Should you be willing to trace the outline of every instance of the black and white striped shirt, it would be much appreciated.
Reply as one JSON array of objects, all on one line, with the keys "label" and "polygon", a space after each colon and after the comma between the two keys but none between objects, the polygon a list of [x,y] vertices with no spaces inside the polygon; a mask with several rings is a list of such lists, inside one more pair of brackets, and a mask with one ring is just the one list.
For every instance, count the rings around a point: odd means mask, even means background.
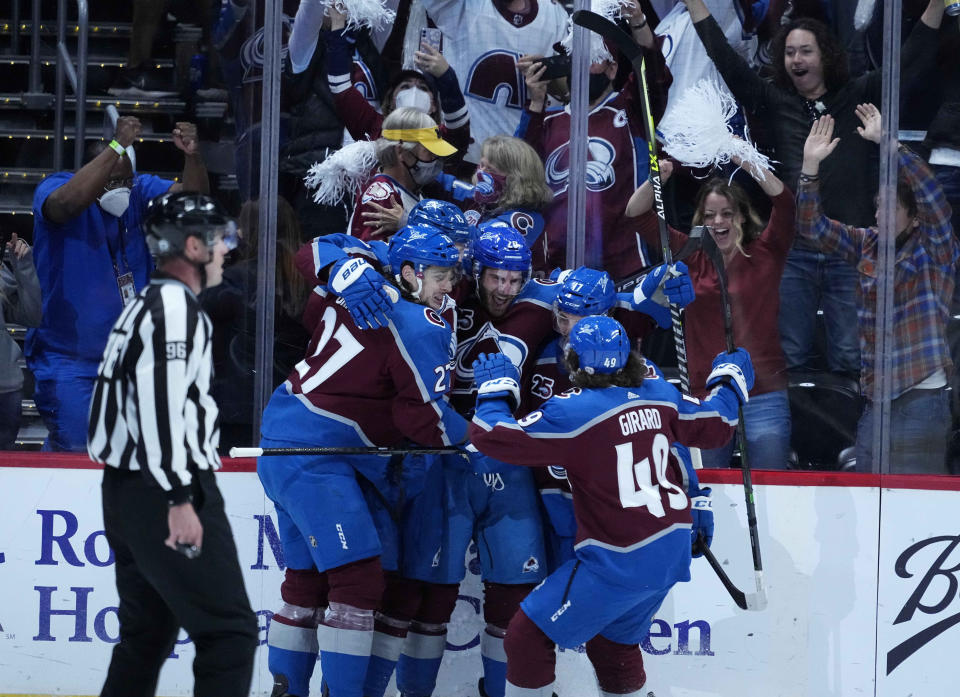
[{"label": "black and white striped shirt", "polygon": [[209,392],[213,376],[212,351],[212,325],[192,291],[178,280],[157,273],[147,287],[124,310],[111,332],[100,367],[91,407],[88,431],[88,453],[95,462],[125,470],[139,470],[152,482],[164,489],[171,504],[187,501],[193,471],[219,468],[217,406]]}]

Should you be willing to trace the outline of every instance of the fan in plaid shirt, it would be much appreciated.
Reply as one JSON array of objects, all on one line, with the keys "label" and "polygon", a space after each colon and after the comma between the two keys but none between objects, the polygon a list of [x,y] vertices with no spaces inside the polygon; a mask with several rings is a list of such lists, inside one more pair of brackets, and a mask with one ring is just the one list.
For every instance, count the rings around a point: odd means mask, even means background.
[{"label": "fan in plaid shirt", "polygon": [[[897,236],[894,281],[891,430],[890,472],[945,473],[946,440],[951,420],[946,387],[952,366],[945,334],[960,248],[950,225],[951,209],[930,169],[919,157],[903,146],[899,147],[899,176],[896,215]],[[817,176],[820,162],[832,152],[840,138],[833,139],[833,118],[825,115],[814,123],[804,149],[804,158],[797,199],[797,234],[817,243],[824,253],[836,252],[855,265],[859,273],[858,314],[862,369],[861,378],[862,390],[869,400],[857,429],[857,470],[868,471],[872,468],[873,401],[876,396],[874,354],[876,327],[878,227],[859,228],[828,219],[822,214]],[[880,114],[874,105],[864,104],[855,109],[863,125],[857,129],[862,138],[880,143]]]}]

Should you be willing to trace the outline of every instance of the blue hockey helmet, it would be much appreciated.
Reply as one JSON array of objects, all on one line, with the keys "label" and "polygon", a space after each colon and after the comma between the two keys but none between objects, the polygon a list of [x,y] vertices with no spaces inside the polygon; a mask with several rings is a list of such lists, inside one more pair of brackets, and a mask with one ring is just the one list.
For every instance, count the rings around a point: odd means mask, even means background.
[{"label": "blue hockey helmet", "polygon": [[562,283],[555,302],[557,310],[576,316],[599,315],[607,313],[616,303],[616,292],[612,278],[607,272],[582,266],[574,270],[562,272],[557,279]]},{"label": "blue hockey helmet", "polygon": [[433,199],[423,199],[415,205],[408,216],[407,225],[415,225],[426,224],[436,228],[448,236],[454,243],[465,244],[469,242],[474,226],[470,225],[460,208],[451,202]]},{"label": "blue hockey helmet", "polygon": [[626,367],[630,352],[630,341],[624,328],[620,323],[608,316],[590,316],[579,321],[571,331],[566,350],[575,352],[579,361],[579,369],[589,374],[599,373],[604,374],[614,373]]},{"label": "blue hockey helmet", "polygon": [[398,278],[404,263],[411,263],[419,277],[428,266],[455,267],[459,264],[459,251],[448,236],[429,225],[415,224],[408,224],[390,238],[387,255],[391,270]]},{"label": "blue hockey helmet", "polygon": [[524,281],[528,280],[531,274],[531,252],[522,234],[505,222],[497,220],[481,224],[471,241],[469,251],[469,261],[463,264],[479,282],[483,268],[501,269],[522,272]]}]

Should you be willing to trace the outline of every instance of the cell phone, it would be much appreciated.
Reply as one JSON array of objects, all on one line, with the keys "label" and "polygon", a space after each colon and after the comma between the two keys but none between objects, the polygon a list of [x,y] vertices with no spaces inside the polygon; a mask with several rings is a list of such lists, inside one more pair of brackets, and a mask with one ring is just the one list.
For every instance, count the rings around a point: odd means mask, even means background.
[{"label": "cell phone", "polygon": [[552,55],[537,61],[546,67],[541,79],[545,81],[551,80],[563,77],[569,77],[571,73],[571,57],[563,54]]},{"label": "cell phone", "polygon": [[437,52],[442,53],[443,34],[440,29],[427,27],[421,29],[420,36],[420,46],[426,45],[434,48]]}]

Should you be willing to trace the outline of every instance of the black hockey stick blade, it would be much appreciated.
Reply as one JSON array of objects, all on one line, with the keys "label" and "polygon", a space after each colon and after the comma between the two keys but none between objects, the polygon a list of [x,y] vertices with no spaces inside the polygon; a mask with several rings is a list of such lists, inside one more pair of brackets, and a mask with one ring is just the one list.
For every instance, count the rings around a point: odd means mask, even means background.
[{"label": "black hockey stick blade", "polygon": [[642,58],[642,48],[633,40],[632,36],[628,34],[612,21],[603,16],[589,10],[578,10],[572,14],[572,22],[596,33],[616,46],[633,65],[639,71],[639,62]]},{"label": "black hockey stick blade", "polygon": [[708,546],[700,544],[698,548],[710,565],[738,607],[744,610],[755,611],[761,611],[767,606],[765,594],[761,593],[747,595],[732,582]]}]

